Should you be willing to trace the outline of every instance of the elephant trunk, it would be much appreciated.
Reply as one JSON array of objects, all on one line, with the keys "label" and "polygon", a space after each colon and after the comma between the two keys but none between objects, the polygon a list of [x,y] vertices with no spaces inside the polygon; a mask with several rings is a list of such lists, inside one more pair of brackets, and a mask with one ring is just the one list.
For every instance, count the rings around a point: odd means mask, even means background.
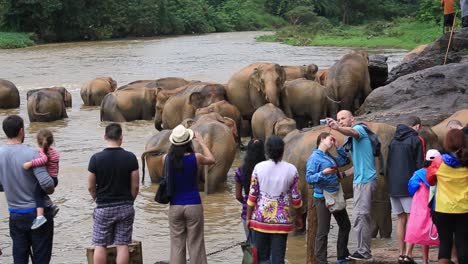
[{"label": "elephant trunk", "polygon": [[155,120],[155,128],[160,131],[163,129],[162,126],[162,120]]},{"label": "elephant trunk", "polygon": [[279,87],[275,84],[277,83],[266,83],[265,86],[265,99],[270,103],[271,103],[277,107],[280,107],[279,98],[279,91],[281,87]]}]

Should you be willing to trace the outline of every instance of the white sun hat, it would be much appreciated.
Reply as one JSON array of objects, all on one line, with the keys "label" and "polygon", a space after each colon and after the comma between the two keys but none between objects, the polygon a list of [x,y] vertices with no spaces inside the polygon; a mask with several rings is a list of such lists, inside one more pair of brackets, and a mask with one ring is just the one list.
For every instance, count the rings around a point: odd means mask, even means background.
[{"label": "white sun hat", "polygon": [[178,146],[183,145],[189,142],[193,139],[194,135],[194,134],[193,130],[186,128],[182,125],[177,125],[173,130],[169,138],[169,141],[173,144]]}]

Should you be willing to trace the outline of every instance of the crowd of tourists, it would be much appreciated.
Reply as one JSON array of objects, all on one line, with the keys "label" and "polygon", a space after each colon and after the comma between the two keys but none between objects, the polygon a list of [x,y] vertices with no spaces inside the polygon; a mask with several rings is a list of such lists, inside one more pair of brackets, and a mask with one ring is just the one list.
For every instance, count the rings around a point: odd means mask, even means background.
[{"label": "crowd of tourists", "polygon": [[[448,122],[443,155],[436,149],[425,150],[425,142],[417,133],[422,124],[419,118],[411,116],[403,123],[398,125],[394,137],[388,147],[387,170],[386,174],[392,210],[397,217],[397,235],[399,255],[395,257],[399,263],[415,263],[412,252],[414,243],[423,245],[423,264],[429,263],[429,245],[439,245],[439,263],[468,263],[468,138],[468,129],[455,119]],[[337,121],[327,117],[326,125],[349,138],[343,146],[339,146],[333,134],[324,132],[318,135],[316,148],[309,157],[306,168],[306,181],[313,186],[313,195],[318,221],[314,254],[316,263],[328,263],[327,251],[331,217],[333,215],[339,227],[337,243],[337,263],[371,259],[371,202],[378,175],[374,158],[372,133],[365,124],[356,122],[351,112],[344,110],[337,113]],[[45,128],[37,133],[38,150],[23,144],[25,136],[23,119],[15,114],[5,118],[2,125],[7,141],[0,148],[0,183],[8,202],[10,235],[13,242],[13,262],[23,264],[32,259],[34,263],[50,263],[54,230],[54,217],[60,209],[48,198],[58,184],[59,154],[52,146],[54,141],[52,133]],[[282,160],[285,144],[281,138],[272,135],[264,141],[253,138],[248,144],[242,165],[235,171],[236,199],[243,204],[241,216],[247,241],[256,249],[258,263],[284,264],[288,233],[304,225],[301,212],[295,210],[304,204],[298,187],[299,175],[296,166]],[[95,203],[92,242],[95,247],[93,263],[107,263],[107,246],[115,245],[117,249],[117,263],[129,263],[129,246],[131,242],[135,212],[133,203],[139,192],[139,165],[135,155],[121,147],[123,138],[121,125],[112,122],[105,129],[106,148],[92,156],[89,161],[88,190]],[[199,134],[179,124],[172,132],[169,138],[172,146],[163,158],[165,170],[174,179],[169,208],[169,223],[171,243],[170,263],[185,264],[189,252],[190,263],[200,264],[207,263],[204,238],[204,213],[198,188],[197,167],[214,164],[215,158]],[[352,221],[348,217],[340,180],[354,174]],[[347,249],[351,229],[355,232],[357,246],[353,254]],[[203,153],[195,153],[192,143],[194,139],[200,144]],[[350,162],[350,157],[354,166],[344,172],[337,169]],[[337,155],[331,155],[332,150],[336,150]]]}]

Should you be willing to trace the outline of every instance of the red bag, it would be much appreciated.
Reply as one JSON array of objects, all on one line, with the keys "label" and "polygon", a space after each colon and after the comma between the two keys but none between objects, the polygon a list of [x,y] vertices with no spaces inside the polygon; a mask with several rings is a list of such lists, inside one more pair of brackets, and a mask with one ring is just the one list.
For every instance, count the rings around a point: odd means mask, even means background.
[{"label": "red bag", "polygon": [[427,245],[439,245],[439,241],[437,233],[437,228],[433,223],[430,214],[430,209],[427,204],[429,193],[429,189],[422,181],[419,188],[416,192],[413,197],[411,207],[411,212],[408,220],[406,229],[405,242],[414,244]]}]

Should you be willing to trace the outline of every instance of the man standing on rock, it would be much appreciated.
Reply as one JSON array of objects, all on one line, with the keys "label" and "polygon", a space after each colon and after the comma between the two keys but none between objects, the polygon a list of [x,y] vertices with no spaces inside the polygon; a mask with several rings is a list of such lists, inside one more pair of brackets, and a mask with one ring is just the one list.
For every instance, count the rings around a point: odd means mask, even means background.
[{"label": "man standing on rock", "polygon": [[454,14],[454,0],[441,0],[441,4],[443,8],[444,20],[444,33],[449,32],[450,32],[451,28],[453,24],[455,15]]},{"label": "man standing on rock", "polygon": [[370,216],[372,193],[376,187],[376,172],[374,159],[372,145],[367,132],[362,124],[354,124],[355,120],[351,112],[347,110],[343,110],[337,113],[337,121],[327,117],[327,123],[330,128],[346,136],[352,137],[352,146],[351,155],[353,163],[353,171],[354,175],[353,186],[353,211],[352,215],[353,221],[353,229],[356,233],[356,238],[358,245],[356,252],[349,256],[350,259],[361,260],[366,260],[371,258],[371,220]]},{"label": "man standing on rock", "polygon": [[92,241],[95,246],[95,250],[93,259],[95,264],[103,264],[107,263],[107,251],[106,249],[108,245],[116,245],[117,251],[116,263],[129,263],[129,251],[128,246],[132,241],[132,235],[135,212],[133,206],[134,201],[139,191],[139,179],[138,162],[134,154],[121,148],[123,138],[122,135],[122,129],[119,124],[113,123],[106,127],[105,132],[105,139],[107,142],[107,146],[104,150],[93,155],[90,160],[88,169],[89,173],[88,180],[88,190],[92,197],[96,202],[97,206],[94,211],[94,220]]},{"label": "man standing on rock", "polygon": [[391,204],[393,214],[397,215],[397,238],[399,250],[399,254],[398,263],[415,263],[412,257],[413,244],[404,242],[407,222],[411,208],[412,198],[408,191],[408,184],[409,180],[415,171],[419,169],[423,166],[424,156],[424,146],[418,134],[421,124],[420,117],[411,116],[406,119],[404,123],[397,125],[396,131],[394,137],[390,143],[388,148],[387,167],[387,181]]}]

